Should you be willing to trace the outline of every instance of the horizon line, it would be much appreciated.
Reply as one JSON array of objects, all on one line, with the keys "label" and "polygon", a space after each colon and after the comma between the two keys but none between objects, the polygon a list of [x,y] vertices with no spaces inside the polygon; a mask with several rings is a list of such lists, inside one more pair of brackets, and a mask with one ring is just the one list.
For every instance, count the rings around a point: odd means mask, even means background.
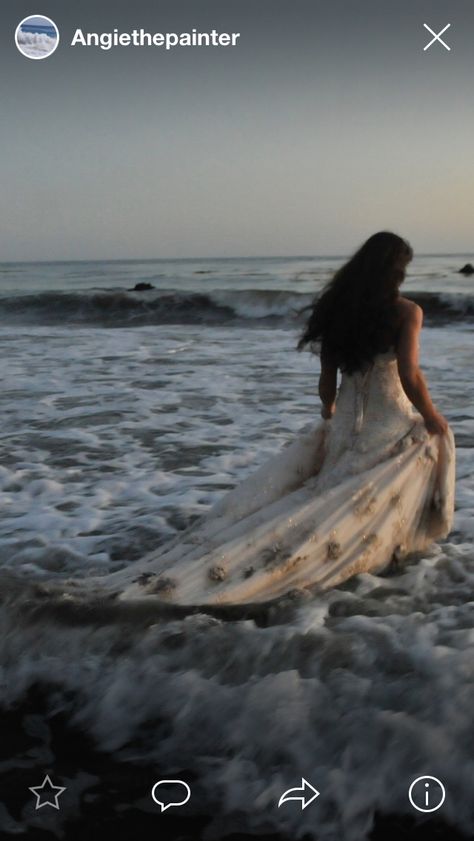
[{"label": "horizon line", "polygon": [[[12,260],[0,260],[0,265],[25,264],[58,264],[81,263],[119,263],[185,261],[191,262],[208,261],[263,260],[305,260],[322,259],[333,260],[350,258],[351,254],[331,254],[261,255],[206,256],[202,257],[191,256],[183,257],[152,257],[96,258],[58,258],[50,260],[44,259]],[[474,255],[474,250],[466,252],[423,252],[415,253],[414,258],[419,257],[468,257]]]}]

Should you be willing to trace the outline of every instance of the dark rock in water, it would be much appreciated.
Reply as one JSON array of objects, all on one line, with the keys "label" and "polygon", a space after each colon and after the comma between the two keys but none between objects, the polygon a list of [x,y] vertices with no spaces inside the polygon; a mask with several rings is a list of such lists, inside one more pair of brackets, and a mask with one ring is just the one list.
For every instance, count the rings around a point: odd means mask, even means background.
[{"label": "dark rock in water", "polygon": [[145,282],[137,282],[134,288],[128,291],[145,291],[150,290],[155,288],[151,283]]},{"label": "dark rock in water", "polygon": [[470,275],[474,274],[474,266],[470,263],[466,263],[458,272],[466,275]]}]

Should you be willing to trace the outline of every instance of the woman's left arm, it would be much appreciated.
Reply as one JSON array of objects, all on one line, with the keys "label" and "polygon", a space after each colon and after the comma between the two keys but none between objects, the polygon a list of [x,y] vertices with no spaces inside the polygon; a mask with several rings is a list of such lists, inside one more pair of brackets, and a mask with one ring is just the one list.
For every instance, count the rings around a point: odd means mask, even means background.
[{"label": "woman's left arm", "polygon": [[322,354],[321,357],[321,371],[319,381],[319,393],[322,403],[321,416],[325,419],[330,419],[334,414],[336,405],[335,402],[337,386],[337,367],[332,361]]}]

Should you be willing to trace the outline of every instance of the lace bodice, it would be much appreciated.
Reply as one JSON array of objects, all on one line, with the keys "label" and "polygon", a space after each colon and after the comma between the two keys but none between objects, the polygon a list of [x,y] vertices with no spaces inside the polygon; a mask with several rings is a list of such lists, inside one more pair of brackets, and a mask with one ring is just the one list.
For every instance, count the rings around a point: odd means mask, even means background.
[{"label": "lace bodice", "polygon": [[[318,478],[318,487],[325,488],[337,483],[344,471],[359,472],[387,456],[393,446],[393,442],[399,440],[417,423],[423,435],[423,423],[421,417],[414,410],[403,389],[398,372],[396,352],[391,350],[378,355],[366,371],[342,375],[336,402],[336,412],[329,425],[326,457],[324,466]],[[333,468],[337,461],[337,469]]]},{"label": "lace bodice", "polygon": [[336,426],[344,426],[346,432],[359,436],[369,432],[373,434],[375,427],[388,422],[391,426],[413,416],[413,409],[403,389],[398,372],[397,357],[393,351],[378,355],[370,367],[364,372],[357,372],[351,375],[343,374],[338,394],[337,403]]}]

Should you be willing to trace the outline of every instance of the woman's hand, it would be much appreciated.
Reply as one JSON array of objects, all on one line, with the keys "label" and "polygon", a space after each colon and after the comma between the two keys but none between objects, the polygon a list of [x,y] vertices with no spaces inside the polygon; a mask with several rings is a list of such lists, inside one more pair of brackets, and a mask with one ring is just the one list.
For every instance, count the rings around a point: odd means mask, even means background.
[{"label": "woman's hand", "polygon": [[436,412],[429,416],[424,418],[425,424],[427,430],[430,435],[438,434],[439,435],[445,435],[449,428],[447,419],[445,418],[440,413]]},{"label": "woman's hand", "polygon": [[331,419],[335,412],[336,405],[334,401],[332,404],[328,405],[323,404],[321,411],[321,415],[323,419]]}]

